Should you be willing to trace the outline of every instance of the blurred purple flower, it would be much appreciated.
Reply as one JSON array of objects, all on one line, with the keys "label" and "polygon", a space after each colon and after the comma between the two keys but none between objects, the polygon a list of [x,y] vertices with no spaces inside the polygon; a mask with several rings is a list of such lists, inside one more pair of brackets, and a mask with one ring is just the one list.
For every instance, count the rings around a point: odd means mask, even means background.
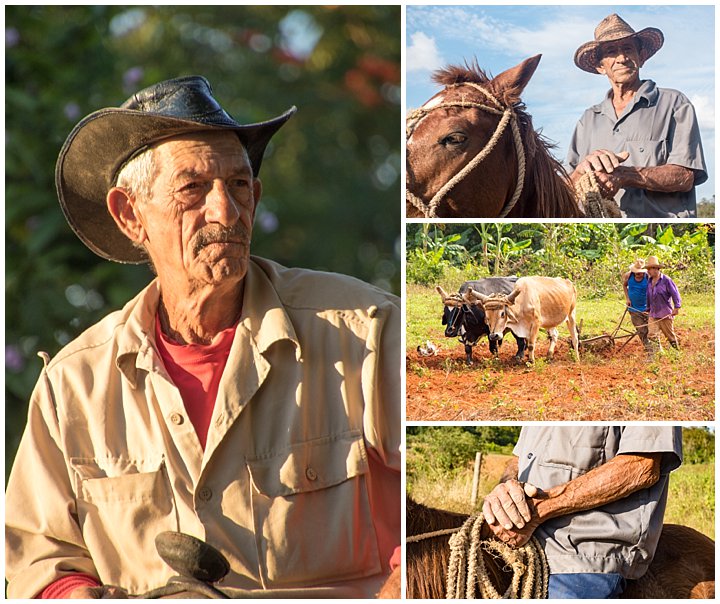
[{"label": "blurred purple flower", "polygon": [[279,226],[279,220],[277,216],[273,213],[269,211],[263,211],[258,214],[257,221],[258,225],[261,231],[267,233],[272,233],[276,231]]},{"label": "blurred purple flower", "polygon": [[142,80],[144,74],[144,70],[141,66],[136,66],[128,69],[123,75],[123,89],[129,94],[137,89],[137,84]]},{"label": "blurred purple flower", "polygon": [[67,119],[71,121],[76,121],[80,116],[81,112],[80,108],[78,104],[74,102],[70,102],[65,105],[64,109],[64,113]]},{"label": "blurred purple flower", "polygon": [[13,345],[6,345],[5,350],[5,363],[6,369],[17,374],[25,368],[25,360],[19,348]]},{"label": "blurred purple flower", "polygon": [[6,48],[11,48],[15,46],[19,43],[20,39],[20,35],[17,29],[13,27],[9,27],[5,29],[5,38]]}]

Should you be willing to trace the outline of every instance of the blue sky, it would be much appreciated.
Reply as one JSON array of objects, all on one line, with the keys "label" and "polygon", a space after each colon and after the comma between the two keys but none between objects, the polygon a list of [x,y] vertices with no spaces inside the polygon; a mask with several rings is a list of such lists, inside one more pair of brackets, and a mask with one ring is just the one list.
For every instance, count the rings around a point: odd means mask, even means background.
[{"label": "blue sky", "polygon": [[627,6],[594,5],[576,6],[534,5],[530,6],[487,5],[479,6],[407,6],[406,15],[407,36],[407,109],[419,107],[440,89],[429,80],[432,71],[450,64],[462,64],[476,56],[480,66],[493,76],[533,55],[543,55],[535,74],[522,96],[536,128],[542,128],[543,134],[559,145],[554,154],[563,161],[576,122],[586,108],[600,101],[610,87],[606,76],[588,74],[573,64],[574,51],[583,43],[592,40],[595,27],[607,15],[616,12],[637,31],[646,27],[657,27],[665,34],[665,45],[641,69],[641,78],[654,80],[659,86],[680,90],[691,100],[698,115],[709,178],[697,191],[698,200],[714,195],[715,153],[714,6],[637,5]]}]

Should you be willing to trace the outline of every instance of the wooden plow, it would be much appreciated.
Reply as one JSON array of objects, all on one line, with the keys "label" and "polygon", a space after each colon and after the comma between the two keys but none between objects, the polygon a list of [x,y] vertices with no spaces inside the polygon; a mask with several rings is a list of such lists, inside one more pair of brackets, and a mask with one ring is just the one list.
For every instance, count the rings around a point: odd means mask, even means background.
[{"label": "wooden plow", "polygon": [[[584,351],[597,352],[608,350],[615,352],[620,352],[634,338],[639,336],[633,324],[631,330],[623,326],[624,321],[630,310],[626,307],[620,319],[611,333],[604,333],[600,335],[583,339],[581,335],[583,321],[581,320],[578,326],[578,338],[579,349]],[[614,348],[620,343],[619,349]]]}]

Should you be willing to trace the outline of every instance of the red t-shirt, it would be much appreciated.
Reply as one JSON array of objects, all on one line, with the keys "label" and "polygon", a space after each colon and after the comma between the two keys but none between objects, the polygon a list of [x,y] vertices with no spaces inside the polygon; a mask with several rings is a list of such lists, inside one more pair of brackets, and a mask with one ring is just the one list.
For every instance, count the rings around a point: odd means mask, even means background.
[{"label": "red t-shirt", "polygon": [[237,324],[219,333],[209,345],[194,344],[180,345],[171,340],[161,331],[159,317],[156,317],[156,326],[155,331],[157,348],[168,374],[180,391],[188,416],[195,429],[204,450],[210,423],[220,382],[234,338]]}]

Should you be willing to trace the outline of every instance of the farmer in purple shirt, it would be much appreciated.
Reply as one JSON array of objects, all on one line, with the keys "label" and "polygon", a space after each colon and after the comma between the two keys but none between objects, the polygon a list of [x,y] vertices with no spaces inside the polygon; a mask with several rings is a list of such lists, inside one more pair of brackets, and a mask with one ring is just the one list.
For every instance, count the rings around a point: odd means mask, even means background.
[{"label": "farmer in purple shirt", "polygon": [[649,256],[645,263],[649,278],[647,290],[647,304],[649,316],[648,337],[656,351],[660,349],[660,331],[664,334],[673,348],[678,348],[678,341],[673,326],[673,317],[677,315],[681,306],[681,298],[677,287],[670,277],[661,273],[661,269],[665,267],[658,262],[657,256]]}]

